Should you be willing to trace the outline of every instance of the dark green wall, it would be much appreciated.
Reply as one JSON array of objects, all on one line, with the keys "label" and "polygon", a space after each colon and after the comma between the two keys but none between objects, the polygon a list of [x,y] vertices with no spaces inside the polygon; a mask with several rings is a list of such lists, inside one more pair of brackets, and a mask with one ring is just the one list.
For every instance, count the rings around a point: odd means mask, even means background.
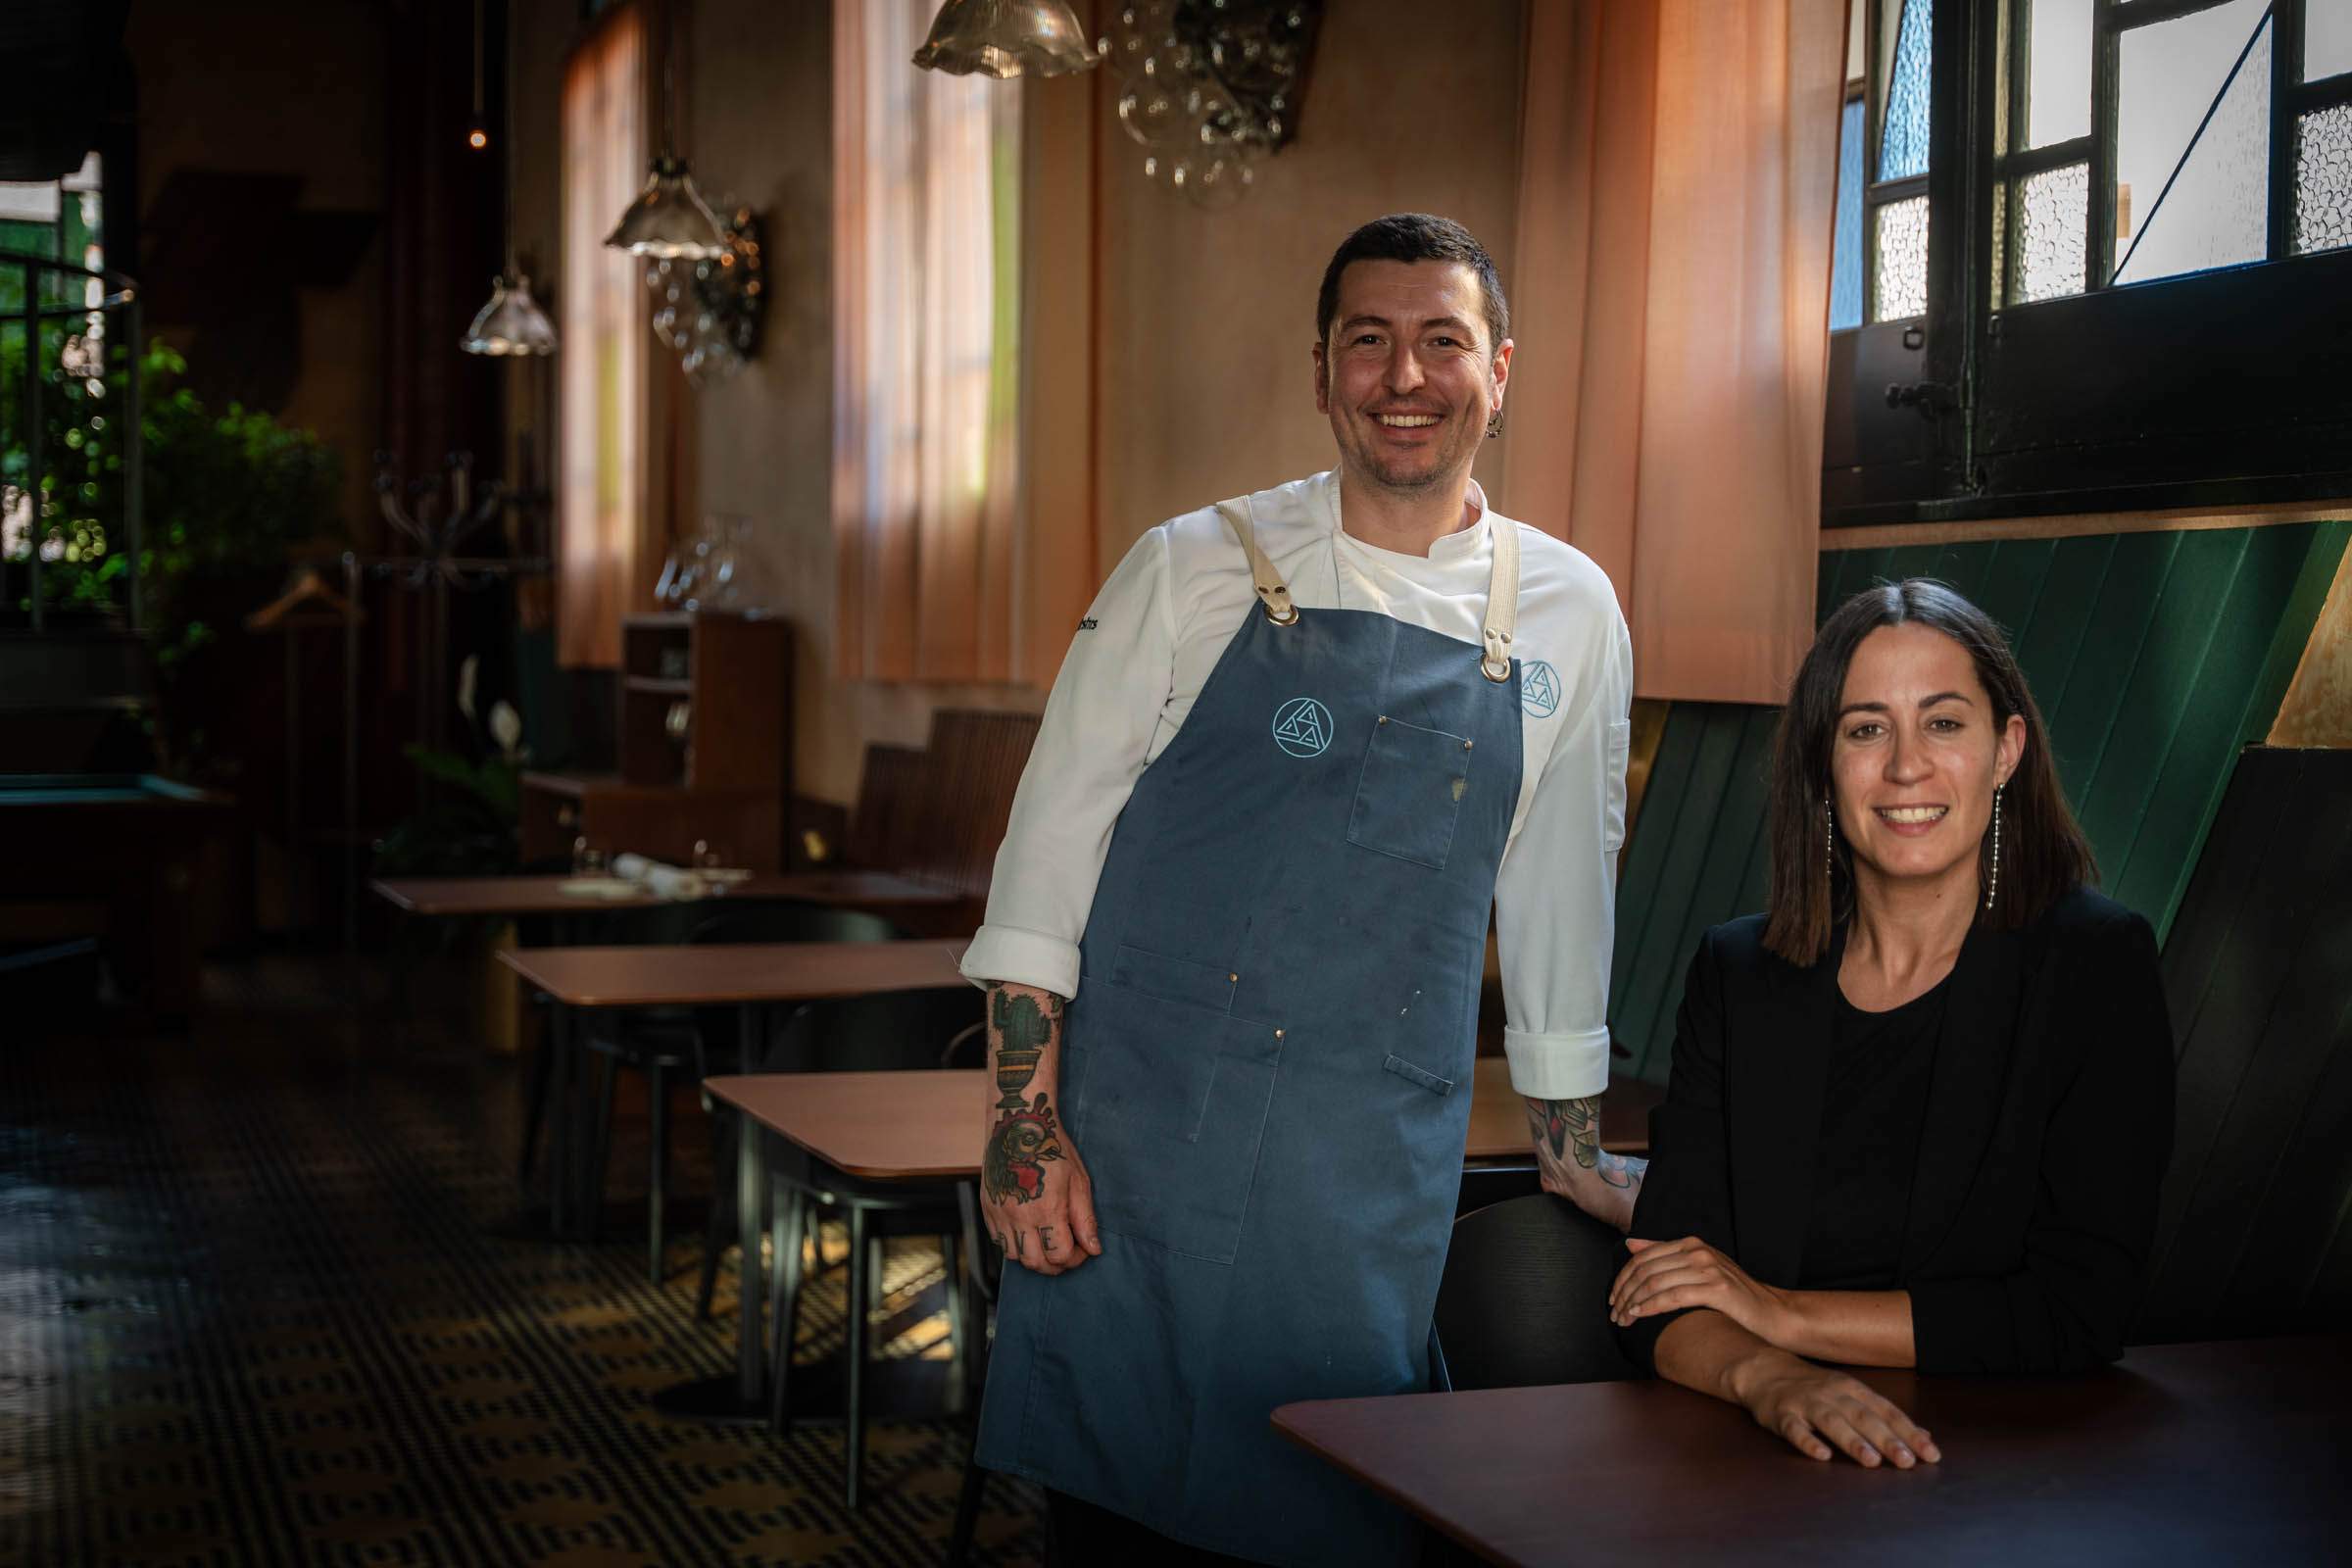
[{"label": "dark green wall", "polygon": [[[1818,600],[1824,616],[1848,595],[1880,579],[1934,576],[1964,592],[2007,628],[2050,728],[2065,788],[2095,849],[2106,890],[2168,931],[2241,747],[2267,732],[2352,532],[2352,520],[2321,523],[1835,552],[1822,556]],[[1671,710],[1621,872],[1610,1022],[1638,1077],[1664,1080],[1684,968],[1707,926],[1761,907],[1765,889],[1764,774],[1777,709],[1680,703]]]}]

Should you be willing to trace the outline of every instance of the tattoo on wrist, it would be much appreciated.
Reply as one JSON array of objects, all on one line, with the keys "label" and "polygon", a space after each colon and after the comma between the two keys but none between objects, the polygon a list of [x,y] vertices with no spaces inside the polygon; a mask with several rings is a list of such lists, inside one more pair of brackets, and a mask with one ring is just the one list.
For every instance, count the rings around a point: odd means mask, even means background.
[{"label": "tattoo on wrist", "polygon": [[1540,1149],[1547,1152],[1555,1162],[1572,1156],[1577,1166],[1593,1170],[1598,1162],[1596,1099],[1544,1100],[1529,1098],[1525,1101],[1530,1124]]},{"label": "tattoo on wrist", "polygon": [[1045,1091],[1026,1099],[1047,1048],[1058,1038],[1063,1020],[1063,1000],[1049,993],[1042,997],[1010,992],[999,981],[987,986],[996,1084],[1003,1096],[993,1107],[998,1113],[983,1152],[982,1192],[992,1202],[1034,1202],[1046,1191],[1048,1163],[1062,1158],[1054,1111]]}]

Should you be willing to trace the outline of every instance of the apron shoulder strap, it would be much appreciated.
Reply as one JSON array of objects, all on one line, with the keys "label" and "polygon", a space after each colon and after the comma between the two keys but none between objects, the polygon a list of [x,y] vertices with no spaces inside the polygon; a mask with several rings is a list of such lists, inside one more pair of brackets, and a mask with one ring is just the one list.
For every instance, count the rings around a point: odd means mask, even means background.
[{"label": "apron shoulder strap", "polygon": [[1493,682],[1507,682],[1511,671],[1509,647],[1513,638],[1519,579],[1519,548],[1518,523],[1489,515],[1493,555],[1492,577],[1482,632],[1481,671]]},{"label": "apron shoulder strap", "polygon": [[1269,620],[1285,626],[1297,623],[1298,615],[1286,583],[1255,539],[1249,498],[1245,496],[1218,503],[1215,509],[1237,535],[1248,558],[1255,593]]}]

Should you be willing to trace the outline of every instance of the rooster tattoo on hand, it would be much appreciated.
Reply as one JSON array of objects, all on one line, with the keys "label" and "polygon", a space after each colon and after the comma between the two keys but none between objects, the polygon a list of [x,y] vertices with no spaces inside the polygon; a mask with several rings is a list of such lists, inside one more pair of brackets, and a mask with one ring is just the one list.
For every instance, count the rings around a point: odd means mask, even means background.
[{"label": "rooster tattoo on hand", "polygon": [[1056,1139],[1055,1117],[1046,1095],[1041,1094],[1029,1108],[1007,1110],[996,1123],[984,1152],[983,1183],[991,1201],[1029,1203],[1041,1195],[1045,1181],[1044,1163],[1063,1157]]}]

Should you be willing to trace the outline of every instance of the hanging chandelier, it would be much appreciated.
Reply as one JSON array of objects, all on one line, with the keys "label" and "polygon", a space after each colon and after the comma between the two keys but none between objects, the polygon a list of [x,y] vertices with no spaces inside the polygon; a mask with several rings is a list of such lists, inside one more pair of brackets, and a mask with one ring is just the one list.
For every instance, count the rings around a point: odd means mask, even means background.
[{"label": "hanging chandelier", "polygon": [[757,353],[765,307],[761,225],[751,209],[726,201],[729,217],[721,219],[698,187],[687,161],[675,154],[676,2],[662,8],[665,31],[662,92],[662,150],[653,161],[647,182],[604,243],[646,261],[644,280],[657,300],[651,323],[662,342],[677,355],[688,378],[699,386],[732,375]]},{"label": "hanging chandelier", "polygon": [[1298,106],[1304,89],[1321,12],[1320,0],[1139,0],[1118,9],[1113,30],[1097,47],[1120,74],[1115,108],[1122,129],[1146,150],[1143,171],[1209,211],[1230,208],[1249,192],[1258,165],[1295,139]]},{"label": "hanging chandelier", "polygon": [[[513,7],[509,9],[505,81],[502,88],[504,183],[503,187],[502,238],[505,249],[505,269],[493,280],[493,295],[475,315],[459,345],[464,353],[494,357],[535,357],[553,355],[559,344],[555,327],[531,294],[527,277],[518,267],[514,250],[513,214],[514,177],[513,90],[514,25]],[[482,13],[477,4],[475,20],[475,80],[473,114],[468,142],[479,150],[487,141],[482,99]]]},{"label": "hanging chandelier", "polygon": [[924,44],[911,59],[916,67],[958,75],[976,73],[1001,80],[1027,74],[1048,77],[1094,69],[1099,61],[1088,47],[1081,24],[1065,0],[945,0]]}]

